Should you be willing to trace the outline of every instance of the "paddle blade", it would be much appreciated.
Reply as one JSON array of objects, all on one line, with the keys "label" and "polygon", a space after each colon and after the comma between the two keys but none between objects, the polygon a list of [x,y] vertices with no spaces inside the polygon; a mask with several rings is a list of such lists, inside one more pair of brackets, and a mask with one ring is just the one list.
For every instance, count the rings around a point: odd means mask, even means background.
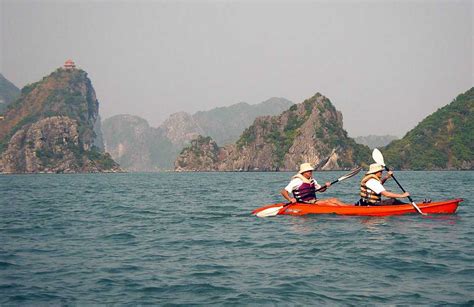
[{"label": "paddle blade", "polygon": [[411,199],[410,197],[411,203],[412,205],[416,210],[419,214],[423,215],[427,215],[427,213],[422,212],[420,208],[417,206],[415,202],[411,200]]},{"label": "paddle blade", "polygon": [[381,152],[376,148],[375,147],[372,153],[373,160],[377,163],[383,166],[385,166],[384,158]]},{"label": "paddle blade", "polygon": [[359,173],[363,167],[359,166],[358,167],[354,169],[349,173],[339,178],[337,181],[341,181],[352,177]]},{"label": "paddle blade", "polygon": [[278,213],[283,207],[284,206],[277,206],[279,207],[274,207],[265,209],[255,214],[258,217],[267,217],[276,216]]},{"label": "paddle blade", "polygon": [[[381,152],[376,148],[374,148],[372,155],[373,158],[375,162],[383,166],[384,166],[387,171],[389,170],[386,166],[384,160],[384,158]],[[422,215],[426,215],[426,213],[423,213],[417,205],[413,201],[409,195],[408,197],[411,203],[418,213]],[[405,191],[405,190],[398,181],[393,174],[392,177],[397,184],[404,193]]]},{"label": "paddle blade", "polygon": [[324,165],[326,165],[330,158],[330,156],[329,156],[325,158],[324,158],[316,165],[314,167],[315,170],[321,169]]}]

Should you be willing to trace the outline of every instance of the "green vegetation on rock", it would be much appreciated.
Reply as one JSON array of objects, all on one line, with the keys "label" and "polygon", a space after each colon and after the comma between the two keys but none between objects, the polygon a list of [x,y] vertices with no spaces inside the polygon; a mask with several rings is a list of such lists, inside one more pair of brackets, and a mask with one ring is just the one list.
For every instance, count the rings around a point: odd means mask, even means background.
[{"label": "green vegetation on rock", "polygon": [[[257,116],[277,114],[287,109],[292,103],[283,98],[271,98],[266,101],[253,105],[241,102],[230,106],[215,108],[208,111],[199,111],[192,115],[185,112],[174,113],[158,128],[150,127],[144,119],[129,115],[117,115],[107,119],[103,123],[102,127],[104,139],[107,149],[123,168],[132,171],[153,171],[168,170],[173,168],[173,164],[181,150],[190,144],[192,140],[200,135],[205,135],[214,138],[218,144],[232,143],[237,140],[242,131],[251,124]],[[247,137],[251,138],[251,130]]]},{"label": "green vegetation on rock", "polygon": [[202,131],[195,131],[201,134],[211,136],[218,144],[223,145],[235,142],[246,128],[250,126],[256,117],[268,115],[275,115],[279,114],[291,106],[291,102],[286,99],[273,97],[261,103],[253,105],[241,102],[227,107],[221,107],[212,109],[208,111],[201,111],[191,115],[197,125]]},{"label": "green vegetation on rock", "polygon": [[[0,137],[0,153],[4,151],[6,145],[11,137],[20,129],[24,126],[35,122],[41,119],[54,116],[65,116],[77,120],[79,124],[81,137],[95,138],[95,134],[90,126],[93,122],[98,112],[98,104],[95,98],[95,93],[85,71],[81,70],[70,70],[58,69],[48,76],[39,81],[24,87],[19,98],[8,106],[6,112],[7,120],[19,113],[26,114],[21,116],[20,120],[12,127],[6,127]],[[45,99],[39,99],[40,95],[45,95]]]},{"label": "green vegetation on rock", "polygon": [[85,71],[78,69],[64,69],[60,68],[39,81],[24,87],[18,99],[9,105],[5,111],[5,119],[0,122],[0,171],[21,173],[42,172],[85,172],[118,171],[118,165],[111,159],[110,155],[103,153],[99,148],[104,147],[97,140],[97,136],[94,128],[99,116],[98,111],[98,104],[92,84]]},{"label": "green vegetation on rock", "polygon": [[215,171],[217,170],[216,163],[218,162],[219,154],[220,150],[215,141],[210,137],[204,137],[200,135],[191,141],[190,145],[183,149],[175,162],[175,167],[179,170],[196,170]]},{"label": "green vegetation on rock", "polygon": [[[370,153],[369,148],[363,145],[356,144],[354,140],[348,137],[347,133],[342,126],[342,116],[327,98],[318,93],[299,104],[292,105],[285,111],[279,115],[258,117],[241,135],[237,142],[214,150],[207,149],[201,150],[197,141],[197,148],[192,151],[188,150],[181,153],[175,165],[181,170],[199,170],[208,169],[232,171],[263,171],[296,170],[299,164],[305,162],[316,163],[322,159],[331,156],[329,169],[345,169],[353,167],[357,164],[364,165],[369,161]],[[212,166],[201,167],[199,163],[202,159],[204,154],[218,159]],[[214,154],[208,154],[214,151]]]},{"label": "green vegetation on rock", "polygon": [[384,154],[392,166],[399,169],[427,170],[446,169],[474,169],[474,88],[471,89],[460,95],[451,103],[439,109],[435,112],[427,117],[405,135],[402,139],[394,141],[384,148]]}]

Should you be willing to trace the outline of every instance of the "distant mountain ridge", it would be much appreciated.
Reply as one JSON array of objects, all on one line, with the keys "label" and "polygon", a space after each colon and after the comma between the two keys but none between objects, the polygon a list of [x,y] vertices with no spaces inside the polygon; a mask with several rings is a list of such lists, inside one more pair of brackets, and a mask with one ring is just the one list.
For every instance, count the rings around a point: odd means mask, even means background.
[{"label": "distant mountain ridge", "polygon": [[246,128],[251,125],[256,117],[266,115],[275,115],[279,114],[290,107],[294,103],[284,98],[273,97],[258,104],[252,105],[242,102],[226,107],[220,107],[212,109],[208,111],[199,111],[192,116],[202,130],[204,135],[212,137],[217,142],[222,145],[229,144],[235,142]]},{"label": "distant mountain ridge", "polygon": [[89,172],[120,171],[118,166],[109,155],[101,151],[94,128],[99,116],[99,104],[90,80],[85,71],[78,69],[66,69],[60,68],[38,82],[28,85],[22,88],[20,97],[8,106],[4,114],[4,120],[0,121],[0,172],[13,173],[37,173],[41,172],[52,173],[62,172],[66,173]]},{"label": "distant mountain ridge", "polygon": [[224,143],[236,141],[241,133],[250,125],[257,116],[277,114],[288,108],[293,104],[288,100],[283,98],[271,98],[259,104],[252,105],[242,102],[230,106],[214,108],[208,111],[199,111],[192,115],[185,112],[172,113],[158,128],[150,127],[147,121],[139,117],[128,115],[122,115],[114,116],[103,121],[103,132],[106,151],[110,152],[113,158],[124,168],[131,171],[149,171],[170,170],[174,168],[174,162],[180,151],[199,135],[209,135]]},{"label": "distant mountain ridge", "polygon": [[210,136],[221,144],[225,144],[235,142],[243,131],[250,125],[256,117],[264,115],[276,115],[289,108],[293,103],[285,98],[279,98],[273,97],[263,102],[253,105],[243,102],[224,107],[219,107],[206,111],[199,111],[191,115],[185,112],[174,113],[164,122],[158,127],[164,130],[167,137],[176,145],[182,146],[187,144],[199,135]]},{"label": "distant mountain ridge", "polygon": [[318,93],[312,97],[299,104],[292,105],[289,109],[279,115],[257,117],[251,126],[245,130],[235,144],[219,147],[216,142],[209,137],[200,137],[192,141],[191,145],[182,151],[175,162],[175,170],[180,171],[295,171],[300,163],[307,162],[315,164],[327,157],[331,157],[322,169],[345,169],[353,167],[357,164],[364,164],[368,161],[370,153],[368,147],[356,143],[353,139],[349,138],[342,126],[342,114],[336,110],[329,99]]},{"label": "distant mountain ridge", "polygon": [[427,170],[458,169],[456,170],[470,170],[474,169],[474,87],[464,93],[457,96],[455,100],[425,118],[414,128],[407,133],[402,139],[391,142],[388,146],[383,149],[384,153],[392,166],[398,169]]},{"label": "distant mountain ridge", "polygon": [[398,139],[398,137],[397,136],[389,135],[369,135],[367,136],[363,136],[355,137],[354,139],[357,143],[362,144],[367,146],[371,149],[383,147],[387,145],[394,140]]},{"label": "distant mountain ridge", "polygon": [[8,105],[18,98],[20,94],[20,90],[11,82],[8,80],[0,73],[0,115],[6,109]]}]

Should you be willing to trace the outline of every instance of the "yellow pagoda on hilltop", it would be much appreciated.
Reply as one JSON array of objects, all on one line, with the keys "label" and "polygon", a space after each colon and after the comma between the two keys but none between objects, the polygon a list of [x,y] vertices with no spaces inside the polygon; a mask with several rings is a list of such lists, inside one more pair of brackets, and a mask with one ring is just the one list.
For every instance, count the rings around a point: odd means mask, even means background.
[{"label": "yellow pagoda on hilltop", "polygon": [[64,67],[64,69],[68,70],[75,69],[76,67],[75,62],[73,60],[69,59],[67,60],[66,60],[63,67]]}]

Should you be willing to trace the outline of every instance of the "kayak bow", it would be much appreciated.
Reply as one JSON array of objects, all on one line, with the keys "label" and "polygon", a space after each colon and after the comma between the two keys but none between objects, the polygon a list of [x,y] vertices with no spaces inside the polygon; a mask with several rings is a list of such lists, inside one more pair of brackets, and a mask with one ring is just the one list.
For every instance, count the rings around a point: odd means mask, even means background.
[{"label": "kayak bow", "polygon": [[[252,212],[253,215],[257,215],[260,211],[275,207],[282,207],[282,208],[278,213],[278,215],[293,215],[297,216],[311,214],[329,214],[348,215],[371,216],[384,216],[408,214],[418,213],[411,203],[407,204],[395,205],[371,206],[356,206],[352,204],[349,204],[341,206],[335,206],[321,202],[317,204],[307,204],[299,203],[293,204],[283,207],[286,204],[282,203],[269,205],[257,209]],[[455,213],[459,204],[463,199],[460,198],[456,199],[426,203],[417,203],[418,207],[425,213],[432,214],[451,214]]]}]

